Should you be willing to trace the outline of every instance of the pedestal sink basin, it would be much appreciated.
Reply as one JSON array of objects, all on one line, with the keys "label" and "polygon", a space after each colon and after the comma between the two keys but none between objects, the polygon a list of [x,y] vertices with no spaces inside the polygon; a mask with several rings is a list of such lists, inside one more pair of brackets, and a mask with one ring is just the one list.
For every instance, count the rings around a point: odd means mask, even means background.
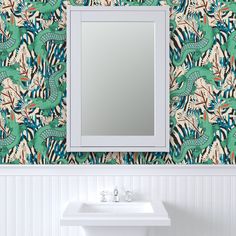
[{"label": "pedestal sink basin", "polygon": [[150,202],[117,202],[119,203],[111,202],[102,203],[88,202],[84,202],[74,201],[68,203],[65,209],[62,214],[61,219],[61,225],[72,226],[83,226],[86,236],[133,236],[146,236],[148,233],[148,227],[166,226],[170,226],[170,220],[162,202],[159,202],[154,204]]}]

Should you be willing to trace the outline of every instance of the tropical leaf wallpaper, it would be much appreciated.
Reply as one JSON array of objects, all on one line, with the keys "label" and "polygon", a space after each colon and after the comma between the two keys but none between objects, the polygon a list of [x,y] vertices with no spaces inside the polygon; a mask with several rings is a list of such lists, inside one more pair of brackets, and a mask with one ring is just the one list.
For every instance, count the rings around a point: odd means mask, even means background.
[{"label": "tropical leaf wallpaper", "polygon": [[[58,0],[38,1],[30,0],[0,0],[0,151],[0,164],[7,164],[236,164],[236,4],[235,0],[116,0],[72,0],[68,1]],[[171,96],[170,113],[171,133],[169,153],[66,153],[66,60],[66,9],[68,5],[102,6],[162,6],[167,5],[171,6],[170,13],[171,44],[170,49],[171,76],[170,81]]]}]

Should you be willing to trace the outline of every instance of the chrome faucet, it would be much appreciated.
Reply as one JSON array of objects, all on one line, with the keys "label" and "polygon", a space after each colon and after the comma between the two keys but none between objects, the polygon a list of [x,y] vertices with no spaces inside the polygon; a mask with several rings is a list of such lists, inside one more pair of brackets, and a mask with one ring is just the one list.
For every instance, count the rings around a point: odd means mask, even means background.
[{"label": "chrome faucet", "polygon": [[113,194],[113,201],[115,202],[119,202],[119,193],[117,188],[115,188],[113,192],[114,196]]}]

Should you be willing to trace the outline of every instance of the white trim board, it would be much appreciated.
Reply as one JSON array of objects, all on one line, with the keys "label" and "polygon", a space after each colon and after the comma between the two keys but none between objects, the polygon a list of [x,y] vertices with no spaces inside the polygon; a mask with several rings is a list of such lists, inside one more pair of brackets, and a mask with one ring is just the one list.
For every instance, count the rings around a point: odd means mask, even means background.
[{"label": "white trim board", "polygon": [[236,176],[236,165],[2,165],[0,168],[0,176]]}]

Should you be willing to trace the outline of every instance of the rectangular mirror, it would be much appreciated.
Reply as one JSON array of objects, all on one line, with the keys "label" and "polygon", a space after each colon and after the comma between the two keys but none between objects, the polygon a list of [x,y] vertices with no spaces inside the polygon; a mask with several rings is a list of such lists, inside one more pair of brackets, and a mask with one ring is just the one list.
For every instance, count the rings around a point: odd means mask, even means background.
[{"label": "rectangular mirror", "polygon": [[67,34],[68,56],[68,90],[67,133],[67,145],[68,151],[168,151],[169,141],[169,25],[169,12],[167,7],[88,7],[69,7],[68,12],[68,30]]},{"label": "rectangular mirror", "polygon": [[[111,136],[123,135],[127,136],[132,135],[154,135],[154,27],[153,23],[147,22],[83,22],[82,25],[82,88],[82,122],[81,126],[82,130],[82,135],[113,135]],[[120,37],[121,34],[126,37]],[[93,47],[94,44],[99,45]]]}]

